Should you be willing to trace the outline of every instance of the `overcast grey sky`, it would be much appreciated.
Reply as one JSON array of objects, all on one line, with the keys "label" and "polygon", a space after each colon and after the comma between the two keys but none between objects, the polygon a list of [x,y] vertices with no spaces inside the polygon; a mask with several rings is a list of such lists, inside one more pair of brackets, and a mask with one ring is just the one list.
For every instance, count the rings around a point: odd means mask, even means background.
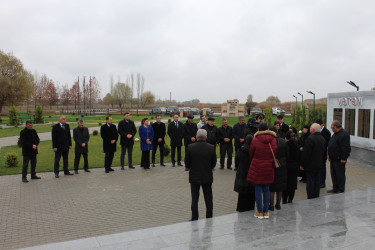
[{"label": "overcast grey sky", "polygon": [[33,0],[2,0],[0,10],[0,50],[11,52],[23,62],[25,67],[33,73],[46,74],[56,82],[72,85],[78,76],[96,76],[101,83],[103,97],[109,90],[110,77],[124,81],[129,72],[140,72],[145,78],[145,89],[150,90],[163,99],[169,99],[169,92],[172,91],[172,98],[181,101],[197,98],[204,102],[221,102],[236,98],[245,103],[248,94],[253,94],[255,101],[262,101],[271,95],[276,95],[283,101],[294,101],[292,95],[300,91],[307,97],[306,89],[316,92],[317,98],[326,97],[327,93],[356,90],[345,82],[352,80],[359,85],[361,90],[369,90],[375,86],[375,0],[318,0],[312,1],[290,0],[225,1],[217,0],[208,1],[150,0],[125,1]]}]

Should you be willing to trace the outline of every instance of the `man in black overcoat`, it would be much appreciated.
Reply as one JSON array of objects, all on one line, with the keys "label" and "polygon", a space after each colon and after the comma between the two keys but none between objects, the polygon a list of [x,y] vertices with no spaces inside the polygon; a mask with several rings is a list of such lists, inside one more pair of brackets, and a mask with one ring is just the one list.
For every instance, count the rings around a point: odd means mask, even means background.
[{"label": "man in black overcoat", "polygon": [[316,123],[313,123],[310,128],[311,135],[307,138],[305,143],[301,158],[300,169],[305,171],[306,175],[306,182],[307,198],[310,199],[319,197],[320,189],[320,173],[325,152],[325,146],[326,142],[324,138],[320,132],[320,125]]},{"label": "man in black overcoat", "polygon": [[38,151],[37,147],[40,141],[39,137],[35,129],[33,129],[33,125],[32,121],[26,121],[26,126],[20,133],[20,139],[22,146],[23,163],[22,176],[22,182],[26,183],[28,182],[27,177],[27,172],[29,161],[31,165],[31,179],[42,179],[36,175],[36,170],[35,172],[37,159],[36,157],[38,153]]},{"label": "man in black overcoat", "polygon": [[[185,152],[188,152],[187,151],[188,146],[196,141],[196,134],[198,130],[197,124],[194,123],[194,116],[192,115],[188,115],[187,117],[188,119],[184,125],[184,140]],[[189,171],[188,170],[185,166],[185,171]],[[185,159],[186,157],[186,153],[185,154]],[[186,162],[185,165],[186,167]]]},{"label": "man in black overcoat", "polygon": [[84,171],[87,172],[91,172],[88,168],[88,144],[90,137],[89,131],[87,127],[84,127],[84,123],[83,119],[78,121],[78,126],[74,129],[73,130],[73,138],[75,142],[75,153],[74,168],[75,174],[78,174],[79,164],[81,156],[82,155],[84,159]]},{"label": "man in black overcoat", "polygon": [[345,174],[346,163],[349,156],[351,152],[350,140],[350,136],[347,131],[342,128],[341,122],[334,120],[331,125],[331,128],[334,133],[331,138],[328,145],[328,153],[330,164],[330,169],[333,187],[333,189],[326,192],[335,193],[340,193],[345,192],[346,175]]},{"label": "man in black overcoat", "polygon": [[207,131],[207,140],[206,140],[208,143],[213,145],[216,146],[219,144],[219,140],[218,129],[214,124],[215,119],[211,117],[209,118],[208,119],[208,123],[201,128],[204,129]]},{"label": "man in black overcoat", "polygon": [[175,153],[177,147],[177,158],[178,166],[183,166],[181,163],[181,154],[182,140],[184,136],[183,122],[178,121],[178,116],[176,113],[173,117],[173,121],[168,125],[168,134],[170,138],[171,148],[171,155],[172,167],[176,166],[175,165]]},{"label": "man in black overcoat", "polygon": [[115,125],[112,124],[112,117],[106,117],[106,124],[102,125],[100,130],[101,136],[103,140],[103,150],[105,154],[105,173],[108,173],[115,170],[112,168],[111,167],[114,155],[116,151],[116,143],[118,139],[118,132]]},{"label": "man in black overcoat", "polygon": [[121,136],[120,140],[121,148],[121,155],[120,157],[121,169],[124,170],[124,162],[126,151],[127,149],[128,153],[128,160],[129,168],[134,169],[133,165],[132,164],[132,154],[134,142],[134,137],[136,134],[137,130],[135,124],[131,119],[130,121],[130,114],[126,112],[125,114],[124,112],[124,119],[118,123],[118,132]]},{"label": "man in black overcoat", "polygon": [[226,154],[228,156],[227,161],[227,169],[232,169],[231,165],[232,165],[233,144],[232,142],[233,136],[233,130],[231,126],[228,126],[228,122],[227,119],[223,119],[222,122],[222,126],[218,129],[218,133],[220,144],[220,168],[224,170],[225,158]]},{"label": "man in black overcoat", "polygon": [[320,174],[320,188],[325,188],[326,174],[326,168],[327,154],[328,144],[330,140],[331,136],[331,134],[329,130],[325,127],[322,120],[321,119],[317,119],[315,122],[319,124],[321,126],[321,130],[320,132],[321,134],[324,138],[326,142],[325,153],[322,164],[322,168]]},{"label": "man in black overcoat", "polygon": [[213,178],[213,169],[215,168],[217,160],[215,146],[212,145],[206,142],[207,136],[207,130],[199,129],[196,136],[197,138],[197,142],[190,145],[189,146],[186,153],[186,166],[189,170],[189,182],[191,186],[191,191],[192,201],[191,205],[192,215],[191,221],[198,220],[199,216],[198,211],[198,206],[200,187],[202,186],[206,207],[206,218],[212,218],[213,212],[212,188]]},{"label": "man in black overcoat", "polygon": [[[235,140],[234,143],[235,155],[237,156],[237,153],[240,148],[241,148],[245,141],[245,130],[246,128],[245,119],[243,116],[239,116],[239,122],[233,126],[233,136]],[[235,172],[238,168],[239,162],[238,158],[239,157],[235,157]]]},{"label": "man in black overcoat", "polygon": [[53,146],[52,147],[55,154],[54,168],[55,178],[59,178],[59,162],[62,155],[63,161],[63,167],[64,175],[73,175],[73,174],[69,172],[68,165],[68,158],[69,150],[71,149],[72,145],[71,134],[69,124],[66,123],[66,117],[64,116],[60,116],[59,121],[59,123],[55,124],[52,128],[52,142]]},{"label": "man in black overcoat", "polygon": [[152,167],[155,167],[155,157],[157,150],[158,146],[159,147],[160,153],[160,166],[165,166],[164,161],[164,147],[165,141],[166,129],[165,125],[161,120],[161,116],[157,114],[156,118],[156,122],[152,124],[152,127],[154,131],[154,135],[152,143],[153,148],[152,153]]}]

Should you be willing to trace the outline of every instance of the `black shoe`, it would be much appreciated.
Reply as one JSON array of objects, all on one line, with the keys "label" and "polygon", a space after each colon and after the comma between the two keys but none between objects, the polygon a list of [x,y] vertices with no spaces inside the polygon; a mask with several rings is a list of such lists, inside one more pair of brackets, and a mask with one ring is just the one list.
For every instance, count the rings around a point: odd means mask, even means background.
[{"label": "black shoe", "polygon": [[172,167],[175,167],[175,165],[176,164],[172,163]]},{"label": "black shoe", "polygon": [[337,193],[344,193],[346,191],[337,191]]},{"label": "black shoe", "polygon": [[28,183],[29,182],[26,178],[22,178],[22,182],[24,183]]},{"label": "black shoe", "polygon": [[151,168],[149,167],[144,167],[144,170],[149,170]]},{"label": "black shoe", "polygon": [[152,163],[152,167],[155,167],[155,165],[156,164]]},{"label": "black shoe", "polygon": [[199,219],[190,219],[189,222],[196,221]]},{"label": "black shoe", "polygon": [[90,170],[86,169],[83,171],[88,172],[92,172]]},{"label": "black shoe", "polygon": [[338,191],[336,190],[331,189],[333,190],[327,190],[327,193],[338,193]]},{"label": "black shoe", "polygon": [[130,170],[131,169],[135,169],[136,168],[131,165],[129,165]]},{"label": "black shoe", "polygon": [[322,185],[321,183],[320,188],[325,188],[327,186],[323,184]]},{"label": "black shoe", "polygon": [[55,178],[59,178],[59,174],[55,174]]},{"label": "black shoe", "polygon": [[185,167],[185,171],[189,171],[189,169]]},{"label": "black shoe", "polygon": [[274,206],[272,206],[270,205],[268,209],[270,211],[274,211]]},{"label": "black shoe", "polygon": [[105,170],[105,173],[109,173],[109,170]]},{"label": "black shoe", "polygon": [[75,175],[73,173],[67,172],[68,173],[64,173],[64,175]]},{"label": "black shoe", "polygon": [[234,168],[234,171],[237,171],[238,169],[239,168]]},{"label": "black shoe", "polygon": [[281,209],[281,206],[278,204],[276,204],[275,207],[278,211],[279,210]]},{"label": "black shoe", "polygon": [[180,163],[182,162],[177,162],[179,163],[176,165],[180,166],[184,166]]},{"label": "black shoe", "polygon": [[227,168],[227,169],[232,170],[232,167],[230,166],[228,167]]},{"label": "black shoe", "polygon": [[109,168],[109,171],[116,171],[112,168]]},{"label": "black shoe", "polygon": [[77,174],[78,174],[78,170],[74,170],[74,173]]},{"label": "black shoe", "polygon": [[220,166],[220,169],[224,169],[224,166]]},{"label": "black shoe", "polygon": [[125,170],[124,165],[123,167],[122,165],[121,170]]},{"label": "black shoe", "polygon": [[160,163],[160,166],[165,167],[166,165],[164,163]]},{"label": "black shoe", "polygon": [[41,179],[41,177],[35,175],[30,178],[32,179]]}]

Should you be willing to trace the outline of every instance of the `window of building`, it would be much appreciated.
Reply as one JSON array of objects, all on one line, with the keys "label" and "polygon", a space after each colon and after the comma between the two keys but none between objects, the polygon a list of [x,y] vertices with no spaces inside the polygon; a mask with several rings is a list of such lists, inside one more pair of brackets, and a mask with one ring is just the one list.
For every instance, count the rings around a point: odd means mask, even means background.
[{"label": "window of building", "polygon": [[345,130],[351,135],[355,135],[355,109],[345,109]]},{"label": "window of building", "polygon": [[342,109],[340,108],[334,108],[333,116],[333,120],[337,120],[341,122],[342,124]]},{"label": "window of building", "polygon": [[370,130],[370,109],[359,109],[358,116],[358,136],[361,137],[369,138]]}]

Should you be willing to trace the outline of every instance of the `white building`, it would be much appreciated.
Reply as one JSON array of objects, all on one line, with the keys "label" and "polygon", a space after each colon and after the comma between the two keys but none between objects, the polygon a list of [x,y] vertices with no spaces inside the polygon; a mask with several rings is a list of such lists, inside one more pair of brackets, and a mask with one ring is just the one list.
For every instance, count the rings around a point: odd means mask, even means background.
[{"label": "white building", "polygon": [[340,120],[344,129],[350,134],[351,138],[352,153],[350,158],[356,158],[359,160],[363,159],[368,163],[372,162],[372,166],[375,158],[375,126],[374,128],[375,120],[375,91],[359,91],[355,92],[329,93],[327,100],[327,128],[329,128],[333,120]]}]

